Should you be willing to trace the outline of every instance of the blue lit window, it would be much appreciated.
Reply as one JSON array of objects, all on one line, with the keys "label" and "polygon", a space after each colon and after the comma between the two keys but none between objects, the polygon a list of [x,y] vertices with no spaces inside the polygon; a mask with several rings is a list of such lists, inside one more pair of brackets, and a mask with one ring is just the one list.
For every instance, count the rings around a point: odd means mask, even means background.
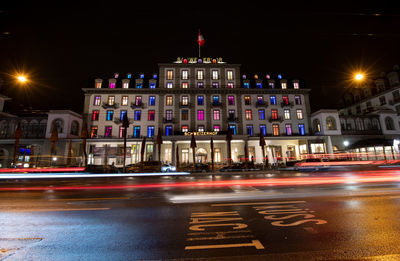
[{"label": "blue lit window", "polygon": [[270,96],[270,104],[272,105],[276,105],[276,96]]},{"label": "blue lit window", "polygon": [[157,77],[157,74],[154,74],[153,77],[153,79],[157,79],[158,75]]},{"label": "blue lit window", "polygon": [[298,125],[299,129],[299,134],[301,135],[305,135],[305,129],[304,124],[300,124]]},{"label": "blue lit window", "polygon": [[248,137],[249,136],[253,136],[253,126],[252,125],[247,125],[246,127]]},{"label": "blue lit window", "polygon": [[149,86],[151,89],[155,89],[156,88],[156,84],[154,83],[150,83],[150,86]]},{"label": "blue lit window", "polygon": [[142,83],[137,83],[136,86],[136,88],[142,88]]},{"label": "blue lit window", "polygon": [[197,100],[198,105],[204,105],[204,96],[199,96],[198,95]]},{"label": "blue lit window", "polygon": [[260,125],[260,132],[264,135],[262,136],[266,136],[266,126],[264,125]]},{"label": "blue lit window", "polygon": [[249,83],[247,82],[244,83],[244,88],[249,88]]},{"label": "blue lit window", "polygon": [[133,131],[133,135],[135,138],[139,138],[140,136],[140,126],[134,126]]},{"label": "blue lit window", "polygon": [[122,121],[127,113],[127,111],[125,110],[121,110],[120,113],[120,120]]},{"label": "blue lit window", "polygon": [[128,75],[127,73],[127,78],[130,79],[131,79],[132,75],[129,73]]},{"label": "blue lit window", "polygon": [[213,96],[213,104],[217,105],[218,103],[219,105],[219,96]]},{"label": "blue lit window", "polygon": [[113,119],[113,115],[114,111],[110,110],[108,110],[106,114],[106,120],[108,121],[112,121]]},{"label": "blue lit window", "polygon": [[169,125],[165,127],[165,135],[168,136],[172,135],[172,126]]},{"label": "blue lit window", "polygon": [[236,125],[229,125],[229,128],[232,134],[232,135],[236,135]]},{"label": "blue lit window", "polygon": [[141,112],[142,111],[138,110],[134,112],[134,120],[136,121],[140,121],[141,119]]},{"label": "blue lit window", "polygon": [[259,120],[265,120],[265,110],[261,109],[263,110],[259,110],[258,112],[259,116]]},{"label": "blue lit window", "polygon": [[262,83],[257,83],[256,86],[258,88],[262,88]]},{"label": "blue lit window", "polygon": [[144,74],[140,74],[140,78],[143,79],[144,79]]},{"label": "blue lit window", "polygon": [[155,96],[149,96],[149,106],[155,106]]},{"label": "blue lit window", "polygon": [[147,138],[148,137],[150,138],[154,136],[154,126],[148,126],[147,134]]}]

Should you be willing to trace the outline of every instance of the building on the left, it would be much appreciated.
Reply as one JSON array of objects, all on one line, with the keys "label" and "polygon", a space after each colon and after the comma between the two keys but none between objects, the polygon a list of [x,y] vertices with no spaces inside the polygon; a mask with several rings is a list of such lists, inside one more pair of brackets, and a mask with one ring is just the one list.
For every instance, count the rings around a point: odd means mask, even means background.
[{"label": "building on the left", "polygon": [[[59,166],[64,165],[77,166],[82,165],[82,149],[80,136],[82,125],[82,119],[81,115],[69,110],[27,111],[23,111],[11,114],[3,111],[4,105],[10,98],[0,94],[0,168],[13,167],[26,167]],[[56,128],[56,133],[52,130]],[[53,135],[53,139],[49,138]]]}]

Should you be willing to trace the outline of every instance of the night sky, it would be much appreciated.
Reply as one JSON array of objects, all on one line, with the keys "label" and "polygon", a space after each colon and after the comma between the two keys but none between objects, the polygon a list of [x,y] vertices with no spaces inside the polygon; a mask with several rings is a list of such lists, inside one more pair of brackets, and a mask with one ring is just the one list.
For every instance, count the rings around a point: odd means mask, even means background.
[{"label": "night sky", "polygon": [[[13,102],[5,109],[68,109],[81,113],[83,109],[83,88],[93,86],[92,79],[98,76],[111,76],[115,71],[123,74],[130,72],[135,75],[157,73],[157,63],[173,62],[177,57],[197,57],[198,49],[196,40],[199,28],[207,41],[202,50],[202,57],[222,57],[226,62],[242,64],[242,73],[265,75],[281,73],[284,78],[299,78],[305,83],[305,87],[312,89],[311,104],[313,111],[322,108],[337,108],[340,96],[344,91],[349,74],[357,68],[367,69],[372,77],[383,71],[391,71],[393,64],[400,64],[400,11],[391,5],[371,6],[363,2],[361,6],[342,5],[335,1],[320,1],[318,5],[294,5],[288,2],[257,4],[226,2],[219,4],[201,1],[176,4],[162,4],[146,1],[150,4],[141,4],[110,1],[106,5],[95,2],[91,4],[74,3],[51,5],[37,2],[25,3],[19,1],[13,4],[0,3],[0,69],[4,84],[3,92],[13,98]],[[27,71],[33,82],[24,87],[18,86],[8,77],[16,70]]]}]

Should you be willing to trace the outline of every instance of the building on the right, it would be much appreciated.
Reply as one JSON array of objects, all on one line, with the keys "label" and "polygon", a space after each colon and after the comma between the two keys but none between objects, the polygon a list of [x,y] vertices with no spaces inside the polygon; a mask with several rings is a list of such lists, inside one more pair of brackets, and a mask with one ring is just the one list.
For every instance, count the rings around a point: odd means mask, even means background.
[{"label": "building on the right", "polygon": [[400,134],[400,72],[399,67],[397,64],[390,73],[381,73],[380,77],[366,81],[344,95],[342,102],[343,108],[339,110],[320,110],[311,114],[311,124],[312,132],[317,136],[324,136],[325,143],[322,153],[327,153],[331,155],[335,153],[346,152],[347,157],[364,160],[371,159],[396,159],[400,158],[399,152]]}]

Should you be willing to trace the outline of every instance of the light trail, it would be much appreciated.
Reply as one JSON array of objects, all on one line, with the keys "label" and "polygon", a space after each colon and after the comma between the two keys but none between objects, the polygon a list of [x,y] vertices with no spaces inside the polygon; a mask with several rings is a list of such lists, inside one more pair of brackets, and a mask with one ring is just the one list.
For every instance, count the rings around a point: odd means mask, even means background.
[{"label": "light trail", "polygon": [[0,188],[0,191],[30,191],[53,190],[106,190],[129,189],[140,189],[163,188],[186,188],[195,187],[199,188],[214,187],[239,186],[291,186],[314,185],[344,184],[365,183],[388,182],[400,182],[400,170],[381,170],[375,171],[361,171],[356,174],[350,173],[344,173],[344,176],[307,177],[275,178],[256,179],[230,180],[207,181],[193,182],[158,183],[141,184],[101,185],[68,186],[26,187],[4,187]]},{"label": "light trail", "polygon": [[41,179],[64,178],[99,178],[114,177],[112,178],[119,177],[127,177],[160,176],[181,176],[190,175],[190,172],[171,172],[165,173],[161,172],[151,173],[95,173],[92,174],[83,172],[77,173],[65,172],[67,173],[36,173],[32,174],[12,173],[0,174],[0,180],[19,179]]}]

